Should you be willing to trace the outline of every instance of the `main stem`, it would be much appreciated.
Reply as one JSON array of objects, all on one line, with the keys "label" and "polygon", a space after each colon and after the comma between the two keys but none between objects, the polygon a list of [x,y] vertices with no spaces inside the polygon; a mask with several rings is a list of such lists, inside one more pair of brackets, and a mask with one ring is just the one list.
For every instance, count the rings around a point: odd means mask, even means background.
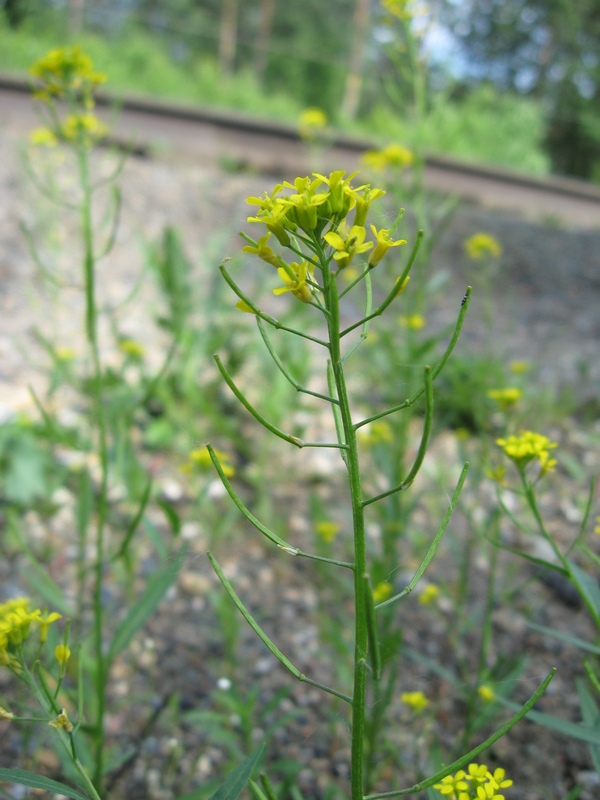
[{"label": "main stem", "polygon": [[104,534],[107,511],[108,469],[108,454],[106,421],[102,397],[102,373],[98,340],[98,326],[95,290],[95,266],[92,209],[92,192],[89,171],[89,152],[82,144],[79,154],[80,179],[83,192],[81,212],[84,249],[84,279],[86,306],[86,336],[92,363],[93,422],[98,438],[98,451],[101,473],[97,505],[93,600],[93,634],[95,665],[96,720],[94,726],[94,763],[93,782],[97,789],[101,791],[104,762],[104,725],[107,666],[103,646],[103,618],[102,593],[104,561]]},{"label": "main stem", "polygon": [[351,800],[363,800],[363,784],[367,663],[367,647],[368,637],[366,611],[367,607],[365,593],[368,589],[364,578],[367,572],[364,515],[356,435],[351,416],[340,346],[339,296],[337,284],[328,267],[324,271],[324,286],[328,312],[329,342],[330,355],[346,446],[346,460],[351,498],[354,540],[355,643],[354,654],[354,682],[352,699]]}]

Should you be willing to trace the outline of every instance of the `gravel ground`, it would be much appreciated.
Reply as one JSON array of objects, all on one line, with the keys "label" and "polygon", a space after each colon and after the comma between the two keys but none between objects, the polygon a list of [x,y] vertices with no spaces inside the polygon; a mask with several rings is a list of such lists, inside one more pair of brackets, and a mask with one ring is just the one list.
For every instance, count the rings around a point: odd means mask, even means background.
[{"label": "gravel ground", "polygon": [[[214,610],[216,585],[204,555],[211,538],[200,521],[190,521],[183,531],[191,550],[178,583],[133,648],[132,660],[117,663],[111,682],[113,701],[108,727],[120,749],[138,740],[153,709],[158,718],[133,765],[114,783],[113,798],[171,798],[176,787],[183,791],[221,775],[232,739],[242,750],[273,724],[270,754],[282,774],[296,762],[304,765],[296,780],[306,797],[320,798],[348,772],[348,742],[344,710],[312,689],[294,683],[253,636],[241,626],[236,668],[225,657],[224,633]],[[578,405],[597,401],[600,382],[600,314],[600,232],[577,232],[539,225],[472,206],[460,207],[433,258],[433,274],[447,273],[448,280],[436,295],[436,325],[453,319],[465,285],[480,280],[462,256],[463,238],[480,229],[494,234],[505,246],[499,281],[494,288],[494,342],[500,357],[536,360],[540,381],[555,388],[574,384]],[[273,177],[225,175],[217,169],[183,162],[131,158],[125,167],[122,223],[113,255],[101,268],[99,289],[101,304],[118,304],[133,288],[143,267],[143,242],[158,237],[167,224],[181,229],[200,282],[210,268],[237,250],[235,232],[246,216],[245,197],[271,187]],[[59,344],[79,346],[82,301],[79,290],[65,288],[60,301],[37,276],[19,229],[21,219],[49,232],[61,214],[41,204],[22,171],[14,136],[0,133],[0,417],[32,409],[27,386],[44,387],[44,358],[34,333],[37,327]],[[347,602],[317,576],[317,587],[306,582],[313,574],[306,565],[264,549],[252,533],[246,540],[216,544],[221,564],[277,643],[301,670],[323,682],[336,681],[329,652],[321,644],[319,619],[328,603]],[[514,695],[524,700],[553,665],[560,670],[539,708],[573,720],[579,719],[573,677],[582,673],[579,655],[573,648],[529,629],[528,618],[588,639],[593,635],[585,615],[562,586],[550,586],[506,565],[512,586],[523,587],[494,612],[494,653],[527,658]],[[514,800],[562,800],[577,780],[585,786],[579,800],[595,800],[600,790],[585,746],[524,721],[485,757],[489,763],[505,765],[515,781]],[[435,735],[448,747],[465,709],[459,691],[422,661],[408,662],[401,688],[426,691],[436,710],[426,726],[395,702],[387,749],[402,755],[412,779],[419,774],[419,744]],[[452,640],[453,619],[443,602],[434,613],[411,601],[406,605],[405,645],[413,651],[456,670],[465,653],[455,652]],[[562,472],[540,500],[560,542],[567,543],[578,513],[572,498],[582,487]],[[587,473],[598,472],[600,429],[597,419],[586,427],[569,419],[552,433]],[[124,330],[158,354],[163,343],[145,325],[147,311],[157,300],[153,287],[145,281],[135,300],[119,318]],[[448,463],[460,463],[457,437],[447,432],[436,439],[422,483],[438,489]],[[50,575],[61,576],[67,569],[62,551],[65,517],[39,533],[40,520],[30,516],[31,535],[47,537]],[[274,502],[289,510],[290,529],[300,547],[309,533],[294,498],[307,486],[274,488]],[[475,302],[464,332],[461,352],[480,352],[485,332],[483,308]],[[14,553],[0,563],[0,592],[21,591],[22,558]],[[47,240],[45,256],[65,259],[65,276],[75,276],[67,222],[63,233]],[[15,766],[22,741],[12,728],[9,737],[0,729],[1,766]],[[488,582],[488,562],[482,558],[474,561],[471,586],[474,605]],[[258,686],[259,719],[244,732],[244,715],[253,685]],[[490,506],[493,500],[490,486],[482,495],[465,492],[465,509]],[[155,465],[166,489],[182,483],[172,464]],[[219,738],[215,711],[220,711],[236,732],[226,742]],[[58,768],[52,749],[44,746],[40,758],[47,775]],[[326,503],[336,503],[335,472],[331,483],[318,482]],[[432,580],[454,567],[448,552],[435,563]],[[465,519],[459,512],[452,533],[459,547]],[[401,583],[415,566],[410,557],[396,578]],[[179,499],[183,511],[192,504],[184,485]],[[183,720],[176,710],[199,713],[196,722]],[[63,496],[66,516],[75,498]],[[389,773],[381,778],[384,790],[394,779]],[[461,647],[477,640],[476,628]]]}]

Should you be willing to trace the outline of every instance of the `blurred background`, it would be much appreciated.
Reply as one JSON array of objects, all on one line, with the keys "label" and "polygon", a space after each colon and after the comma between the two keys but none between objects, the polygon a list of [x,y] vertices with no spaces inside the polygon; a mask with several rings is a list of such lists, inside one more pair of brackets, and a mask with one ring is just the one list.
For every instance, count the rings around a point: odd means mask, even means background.
[{"label": "blurred background", "polygon": [[110,89],[235,110],[262,118],[296,123],[302,111],[313,106],[323,110],[332,129],[403,143],[424,150],[541,175],[552,173],[600,182],[600,3],[596,0],[434,0],[425,3],[406,0],[116,0],[0,0],[0,71],[19,73],[50,47],[80,43],[108,78]]}]

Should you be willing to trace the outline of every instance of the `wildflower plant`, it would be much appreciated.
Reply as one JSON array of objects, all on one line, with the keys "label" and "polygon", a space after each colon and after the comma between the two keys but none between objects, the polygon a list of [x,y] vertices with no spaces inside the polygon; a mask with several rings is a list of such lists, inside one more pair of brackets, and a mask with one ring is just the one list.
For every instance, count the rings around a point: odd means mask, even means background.
[{"label": "wildflower plant", "polygon": [[499,507],[516,528],[527,536],[539,535],[548,547],[549,557],[534,555],[525,548],[507,545],[497,535],[492,542],[498,547],[509,551],[532,563],[538,568],[555,572],[573,586],[595,628],[596,641],[590,642],[571,635],[569,631],[563,631],[529,622],[530,626],[544,634],[572,644],[581,651],[585,678],[576,678],[576,688],[581,709],[582,721],[576,724],[543,712],[533,712],[531,718],[540,724],[587,742],[595,771],[600,775],[600,758],[598,752],[597,725],[600,718],[600,689],[599,670],[600,649],[597,644],[597,636],[600,632],[600,591],[593,573],[600,565],[600,559],[586,541],[588,531],[594,525],[591,519],[596,480],[592,479],[578,530],[567,548],[559,546],[544,520],[537,498],[538,486],[556,469],[559,459],[554,456],[559,444],[544,435],[533,431],[525,430],[517,434],[498,439],[496,443],[519,474],[516,488],[511,480],[509,471],[503,472],[498,482],[505,493],[511,491],[519,496],[534,526],[528,525],[525,514],[509,508],[502,494],[498,491]]},{"label": "wildflower plant", "polygon": [[[463,469],[445,515],[410,583],[399,591],[373,582],[365,529],[367,509],[385,499],[406,492],[417,477],[426,454],[433,418],[433,383],[448,360],[457,341],[469,303],[470,289],[466,291],[451,338],[437,365],[424,368],[420,386],[407,398],[384,410],[356,419],[346,379],[356,351],[369,337],[371,324],[402,297],[418,252],[420,236],[379,303],[375,303],[371,276],[390,250],[408,244],[394,233],[400,218],[388,230],[367,227],[371,206],[384,192],[367,184],[355,186],[352,182],[356,175],[338,171],[327,175],[315,174],[279,184],[270,192],[247,200],[259,210],[247,220],[263,229],[256,239],[243,232],[245,251],[259,257],[272,277],[275,295],[289,294],[306,308],[306,317],[315,319],[314,330],[294,328],[262,310],[259,304],[243,290],[222,264],[221,273],[238,298],[238,309],[255,316],[259,332],[276,368],[298,392],[313,396],[330,407],[336,437],[331,441],[307,441],[273,424],[245,395],[216,354],[215,361],[226,384],[246,410],[272,435],[298,448],[329,448],[338,452],[345,469],[353,530],[338,535],[352,541],[350,561],[303,551],[255,516],[238,495],[214,447],[207,446],[212,462],[229,496],[248,521],[287,556],[312,560],[324,567],[350,572],[354,597],[352,686],[330,687],[302,673],[266,634],[243,603],[211,552],[208,557],[231,600],[268,649],[299,681],[310,684],[346,703],[351,709],[351,760],[350,797],[354,800],[402,795],[431,787],[454,770],[460,768],[524,716],[550,680],[552,672],[527,705],[492,737],[430,778],[408,788],[368,795],[373,777],[366,763],[373,761],[375,738],[369,733],[367,715],[368,699],[383,676],[380,636],[381,615],[406,598],[417,585],[436,552],[466,478],[467,464]],[[414,406],[424,400],[424,425],[415,458],[397,483],[376,494],[368,494],[363,483],[357,440],[360,432],[372,425],[381,427],[390,417]],[[322,354],[323,391],[312,390],[299,383],[279,356],[270,329],[307,340]],[[350,282],[344,281],[344,271],[353,267],[358,272]],[[390,574],[398,564],[394,562],[387,565]]]}]

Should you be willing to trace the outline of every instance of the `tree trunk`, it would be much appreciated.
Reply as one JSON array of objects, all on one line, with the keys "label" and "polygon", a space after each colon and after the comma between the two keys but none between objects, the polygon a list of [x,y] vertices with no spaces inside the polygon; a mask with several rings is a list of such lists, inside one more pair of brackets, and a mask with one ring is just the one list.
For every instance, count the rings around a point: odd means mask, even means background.
[{"label": "tree trunk", "polygon": [[221,70],[226,74],[230,74],[234,71],[237,42],[237,21],[239,0],[222,0],[222,8],[220,25],[219,46],[219,62]]},{"label": "tree trunk", "polygon": [[268,56],[268,47],[273,25],[276,0],[261,0],[261,6],[260,27],[257,39],[255,51],[254,64],[255,72],[259,82],[263,82],[267,64]]},{"label": "tree trunk", "polygon": [[358,110],[363,81],[363,71],[364,55],[369,29],[369,12],[370,0],[356,0],[353,21],[353,32],[345,90],[342,106],[342,115],[346,118],[351,119],[355,117]]},{"label": "tree trunk", "polygon": [[69,22],[70,32],[73,34],[77,34],[81,32],[83,25],[83,21],[85,0],[69,0]]}]

